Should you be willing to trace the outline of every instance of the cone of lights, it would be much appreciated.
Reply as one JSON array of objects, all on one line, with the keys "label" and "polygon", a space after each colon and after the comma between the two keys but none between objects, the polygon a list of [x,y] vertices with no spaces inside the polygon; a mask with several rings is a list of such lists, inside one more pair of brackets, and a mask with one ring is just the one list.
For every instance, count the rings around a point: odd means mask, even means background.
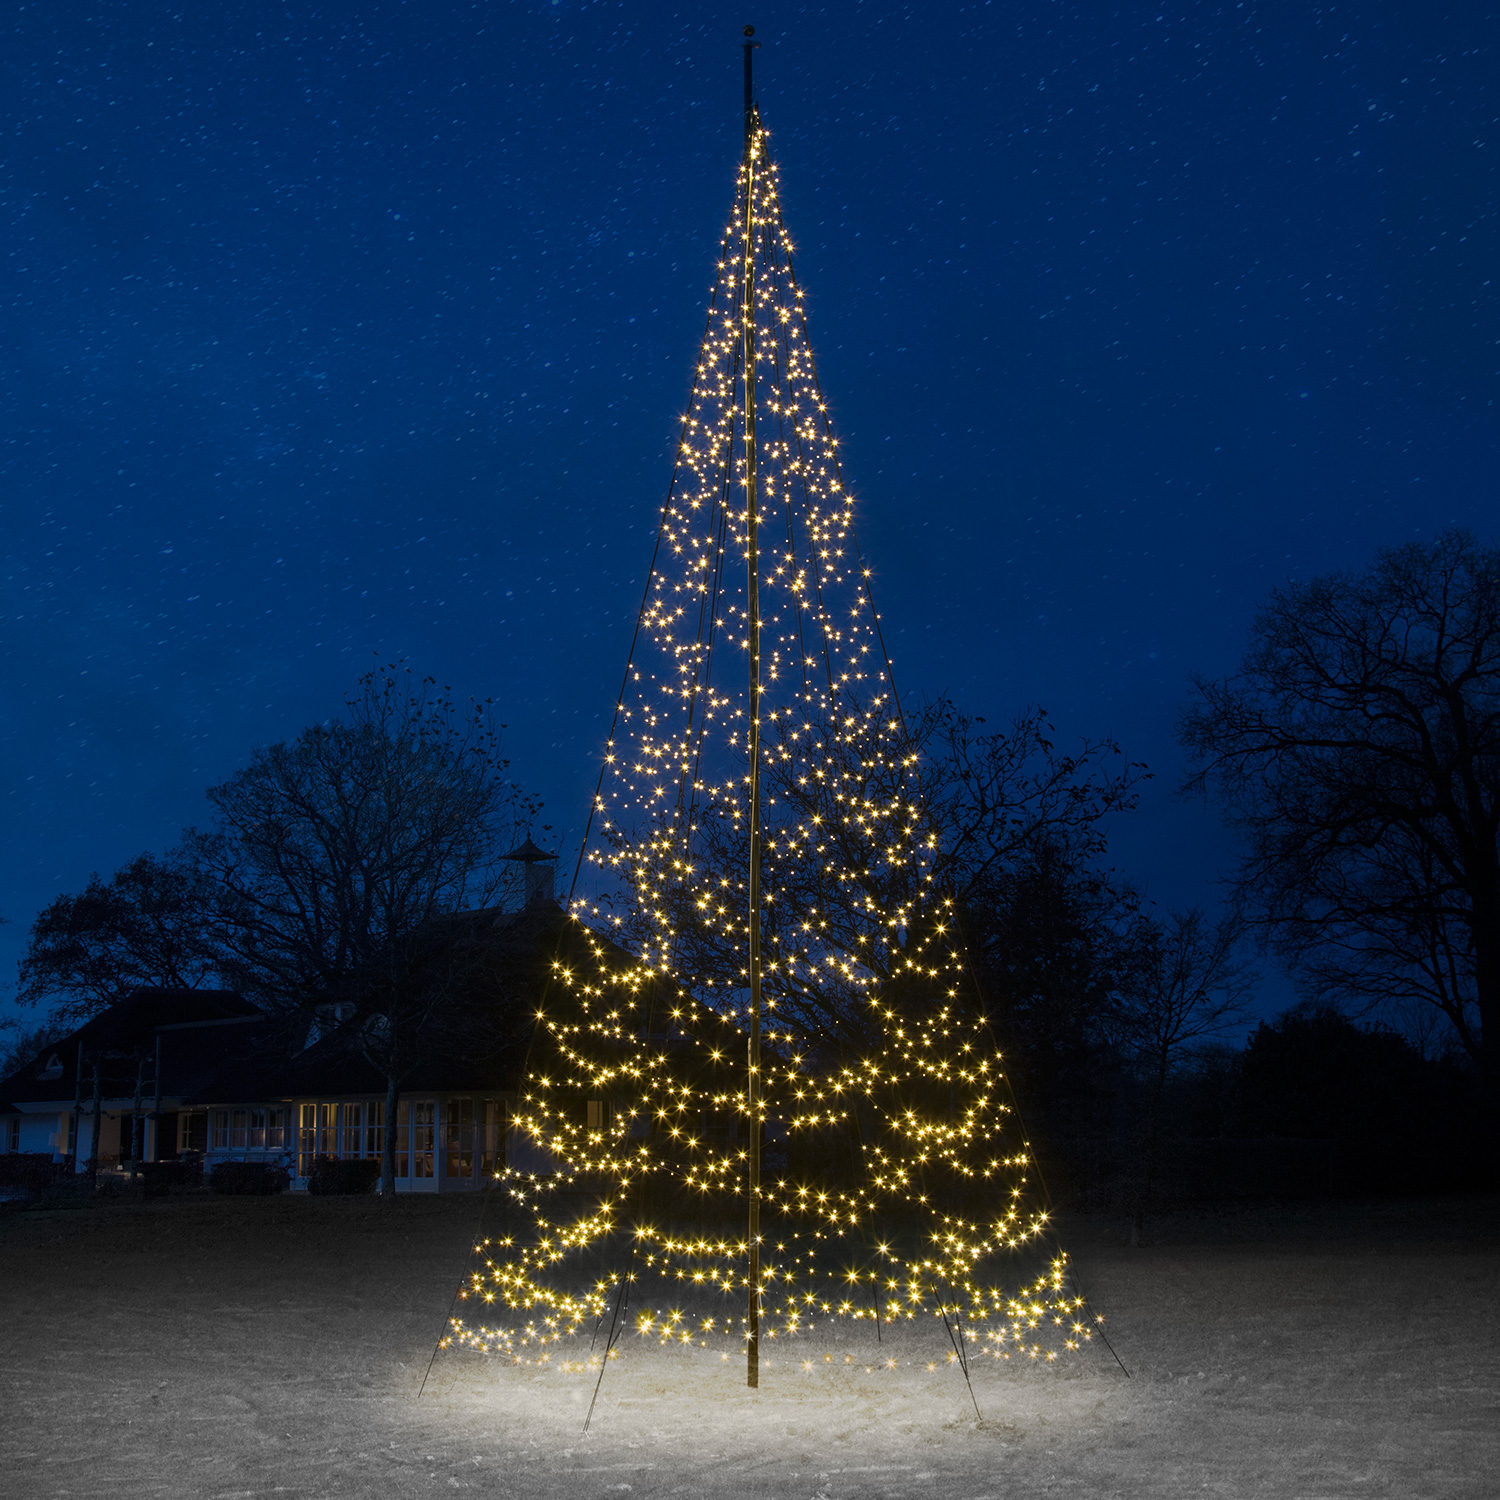
[{"label": "cone of lights", "polygon": [[536,1025],[515,1129],[531,1143],[537,1170],[502,1174],[529,1231],[480,1244],[445,1343],[530,1359],[566,1361],[567,1339],[596,1334],[629,1280],[631,1330],[663,1342],[746,1352],[754,1385],[763,1339],[787,1340],[839,1318],[883,1325],[941,1317],[958,1352],[1047,1361],[1090,1340],[1094,1323],[1055,1249],[998,1053],[966,967],[952,906],[933,873],[939,835],[929,824],[853,525],[853,504],[814,363],[765,131],[747,108],[746,147],[649,578],[603,765],[585,855],[591,896],[571,898],[570,921]]}]

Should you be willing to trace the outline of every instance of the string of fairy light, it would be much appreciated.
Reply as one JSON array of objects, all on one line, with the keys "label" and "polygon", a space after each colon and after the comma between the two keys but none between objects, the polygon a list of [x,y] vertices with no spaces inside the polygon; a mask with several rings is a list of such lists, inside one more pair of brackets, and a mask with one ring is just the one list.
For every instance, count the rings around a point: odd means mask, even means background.
[{"label": "string of fairy light", "polygon": [[[706,827],[731,837],[745,825],[747,695],[741,678],[749,612],[740,565],[748,548],[742,425],[734,391],[741,372],[740,309],[747,213],[754,249],[758,403],[774,420],[759,424],[760,646],[767,774],[773,784],[800,769],[798,807],[773,795],[767,808],[763,868],[767,992],[774,1010],[779,992],[812,982],[867,991],[896,963],[915,969],[919,956],[891,951],[917,909],[933,906],[930,833],[923,833],[913,759],[903,748],[899,711],[852,538],[853,503],[812,359],[804,305],[779,204],[778,174],[758,133],[753,164],[742,167],[734,212],[721,242],[714,305],[679,450],[677,478],[662,518],[664,564],[654,570],[643,611],[641,639],[606,755],[606,771],[595,812],[602,839],[589,857],[632,887],[632,911],[648,919],[629,935],[644,970],[675,973],[692,994],[743,989],[745,974],[719,963],[695,973],[678,938],[685,922],[734,942],[743,939],[746,873],[693,859]],[[897,905],[870,903],[853,931],[831,932],[828,910],[784,907],[775,871],[826,857],[832,840],[860,839],[860,858],[828,871],[835,883],[904,865],[910,888]],[[577,915],[623,927],[627,919],[583,905]]]},{"label": "string of fairy light", "polygon": [[[1050,1252],[1045,1269],[1007,1291],[995,1270],[1008,1255],[1039,1246],[1051,1228],[1013,1112],[1002,1058],[973,999],[952,904],[933,875],[938,838],[927,818],[853,524],[854,503],[816,371],[767,136],[756,117],[720,247],[713,295],[651,573],[593,810],[599,840],[585,852],[604,896],[573,900],[570,938],[539,1012],[515,1126],[548,1154],[552,1171],[502,1173],[505,1188],[531,1219],[531,1234],[479,1242],[446,1344],[552,1363],[555,1347],[597,1331],[628,1279],[672,1300],[632,1310],[638,1336],[697,1349],[744,1342],[748,1243],[714,1223],[745,1198],[751,1131],[777,1142],[760,1187],[759,1283],[768,1339],[792,1339],[823,1322],[953,1320],[980,1354],[1048,1361],[1093,1339],[1096,1319],[1071,1284],[1066,1256]],[[752,1121],[746,1052],[749,729],[754,713],[761,724],[763,993],[768,1024]],[[743,405],[745,309],[755,319],[760,697],[749,702],[748,494]],[[584,1262],[614,1255],[601,1275],[583,1276]]]}]

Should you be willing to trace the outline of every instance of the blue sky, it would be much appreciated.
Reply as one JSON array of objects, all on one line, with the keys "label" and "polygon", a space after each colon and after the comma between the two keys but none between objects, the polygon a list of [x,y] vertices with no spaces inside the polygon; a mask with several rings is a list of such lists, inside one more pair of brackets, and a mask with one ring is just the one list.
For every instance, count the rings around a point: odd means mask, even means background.
[{"label": "blue sky", "polygon": [[756,23],[759,100],[776,155],[822,376],[842,438],[898,680],[908,696],[947,692],[994,724],[1030,701],[1050,709],[1062,743],[1108,734],[1155,771],[1140,811],[1115,829],[1114,860],[1166,903],[1210,902],[1233,853],[1211,810],[1179,802],[1172,725],[1194,675],[1232,671],[1258,602],[1283,581],[1367,563],[1378,548],[1463,523],[1494,535],[1498,373],[1495,19],[1484,7],[1007,4],[676,6],[668,4],[163,5],[27,4],[5,23],[0,374],[4,589],[0,740],[8,812],[0,889],[0,979],[9,977],[36,909],[206,816],[202,792],[266,744],[330,714],[377,651],[496,704],[516,771],[565,845],[580,834],[666,482],[739,151],[740,26]]}]

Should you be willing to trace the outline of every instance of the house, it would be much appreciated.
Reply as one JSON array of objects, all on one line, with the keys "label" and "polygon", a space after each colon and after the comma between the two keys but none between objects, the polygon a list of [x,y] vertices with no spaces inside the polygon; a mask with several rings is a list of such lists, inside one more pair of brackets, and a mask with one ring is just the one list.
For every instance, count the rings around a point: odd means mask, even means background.
[{"label": "house", "polygon": [[[379,1158],[384,1148],[386,1079],[364,1059],[328,1036],[290,1054],[279,1022],[230,992],[139,987],[0,1082],[0,1150],[47,1154],[84,1172],[92,1159],[105,1171],[199,1154],[208,1173],[221,1161],[265,1161],[287,1165],[295,1188],[306,1188],[316,1156]],[[397,1116],[396,1185],[400,1192],[473,1191],[509,1159],[530,1167],[533,1154],[524,1142],[508,1141],[517,1083],[481,1060],[448,1059],[418,1070],[403,1083]]]},{"label": "house", "polygon": [[223,991],[139,988],[39,1054],[0,1084],[0,1103],[13,1112],[6,1149],[79,1160],[161,1159],[202,1143],[194,1138],[192,1101],[246,1050],[251,1035],[265,1020],[260,1012],[239,997]]},{"label": "house", "polygon": [[[0,1150],[50,1154],[55,1162],[120,1171],[132,1164],[198,1157],[208,1173],[224,1160],[284,1163],[296,1189],[306,1189],[317,1157],[378,1158],[384,1153],[387,1080],[349,1041],[335,1006],[318,1007],[326,1023],[296,1037],[287,1023],[226,990],[138,988],[0,1082]],[[483,1016],[484,1043],[471,1034],[452,1038],[447,1048],[435,1048],[401,1081],[397,1107],[396,1186],[400,1192],[474,1191],[504,1165],[539,1174],[556,1170],[548,1150],[514,1126],[533,1017],[556,959],[576,967],[594,943],[628,960],[606,936],[586,936],[551,897],[550,880],[535,877],[538,851],[525,844],[514,857],[527,859],[527,903],[517,912],[463,912],[460,919],[486,936],[482,961],[475,965],[472,1015]],[[592,1131],[606,1129],[615,1101],[580,1100],[580,1124]],[[669,1031],[650,1039],[670,1048],[683,1040]]]}]

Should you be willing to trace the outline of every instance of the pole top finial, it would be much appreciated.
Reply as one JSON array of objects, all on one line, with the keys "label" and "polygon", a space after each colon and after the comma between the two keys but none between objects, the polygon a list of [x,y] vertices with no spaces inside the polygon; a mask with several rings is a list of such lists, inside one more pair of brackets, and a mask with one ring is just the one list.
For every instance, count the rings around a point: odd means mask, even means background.
[{"label": "pole top finial", "polygon": [[753,130],[754,104],[753,77],[753,51],[758,49],[760,44],[753,39],[755,29],[753,25],[744,25],[743,30],[744,39],[741,44],[743,51],[745,135],[746,160],[749,160]]}]

